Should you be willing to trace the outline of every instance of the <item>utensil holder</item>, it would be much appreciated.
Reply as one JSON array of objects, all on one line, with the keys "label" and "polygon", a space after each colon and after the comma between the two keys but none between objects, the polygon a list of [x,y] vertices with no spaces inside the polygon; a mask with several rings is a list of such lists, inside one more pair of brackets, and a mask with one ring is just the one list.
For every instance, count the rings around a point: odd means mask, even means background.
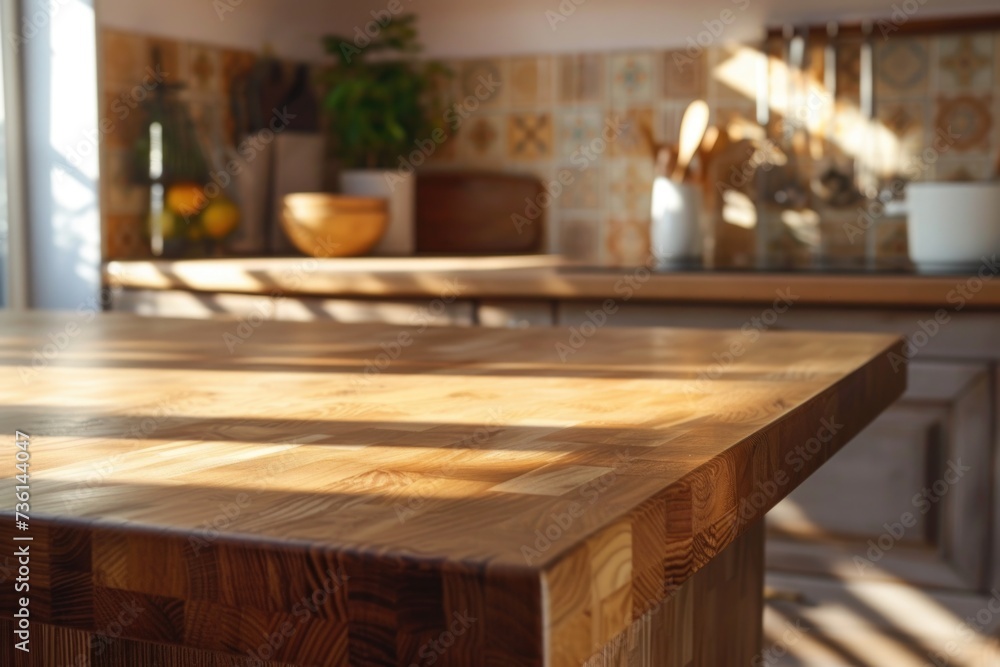
[{"label": "utensil holder", "polygon": [[701,189],[697,186],[679,183],[663,176],[655,178],[653,188],[651,212],[650,241],[652,255],[660,263],[700,263],[703,259],[704,233],[702,221]]}]

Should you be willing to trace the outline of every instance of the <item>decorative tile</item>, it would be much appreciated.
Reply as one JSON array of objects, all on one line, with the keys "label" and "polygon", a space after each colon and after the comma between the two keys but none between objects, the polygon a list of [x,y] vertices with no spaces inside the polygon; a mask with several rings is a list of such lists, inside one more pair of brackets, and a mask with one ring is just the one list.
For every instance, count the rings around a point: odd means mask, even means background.
[{"label": "decorative tile", "polygon": [[177,83],[182,82],[181,53],[181,43],[174,39],[159,37],[146,37],[147,46],[143,61],[144,65],[150,66],[161,75],[165,83]]},{"label": "decorative tile", "polygon": [[941,36],[938,44],[940,68],[940,84],[942,89],[989,89],[993,81],[993,34],[973,34]]},{"label": "decorative tile", "polygon": [[610,100],[613,105],[625,105],[630,102],[637,101],[645,101],[651,99],[654,86],[653,57],[651,53],[636,53],[634,54],[617,54],[610,57],[609,61],[610,77]]},{"label": "decorative tile", "polygon": [[491,147],[498,144],[499,132],[498,125],[495,118],[478,117],[471,124],[469,131],[469,137],[471,145],[477,154],[484,154],[488,152]]},{"label": "decorative tile", "polygon": [[571,180],[567,186],[560,200],[560,205],[563,209],[578,210],[597,210],[600,206],[603,170],[600,164],[592,164],[581,171],[577,164],[564,166],[562,170],[568,172]]},{"label": "decorative tile", "polygon": [[885,128],[889,130],[898,141],[899,151],[898,155],[904,165],[918,156],[926,146],[926,138],[929,132],[930,124],[929,115],[929,106],[925,98],[907,99],[884,98],[879,100],[877,108],[877,118]]},{"label": "decorative tile", "polygon": [[707,74],[706,57],[703,51],[693,58],[683,50],[664,52],[662,59],[662,94],[664,98],[671,99],[677,98],[692,99],[704,97],[706,93]]},{"label": "decorative tile", "polygon": [[686,109],[690,103],[690,101],[663,103],[657,111],[657,116],[654,128],[654,137],[658,142],[667,143],[676,146],[679,140],[679,133],[681,120]]},{"label": "decorative tile", "polygon": [[551,101],[554,84],[553,60],[550,55],[540,57],[520,57],[511,59],[509,66],[510,72],[510,79],[509,84],[511,105],[515,107],[531,107]]},{"label": "decorative tile", "polygon": [[219,128],[223,127],[225,121],[226,105],[220,103],[219,94],[188,94],[186,106],[198,137],[214,137]]},{"label": "decorative tile", "polygon": [[256,56],[251,52],[228,49],[223,49],[219,55],[220,74],[220,91],[228,97],[232,92],[235,84],[242,78],[247,76],[253,68],[256,62]]},{"label": "decorative tile", "polygon": [[616,266],[637,266],[647,262],[650,255],[649,222],[648,216],[636,219],[616,216],[611,219],[605,233],[604,246],[608,264]]},{"label": "decorative tile", "polygon": [[145,213],[149,204],[148,188],[137,184],[138,180],[135,170],[135,162],[132,150],[107,147],[103,151],[101,184],[103,197],[101,204],[102,210],[110,214],[121,215],[140,215]]},{"label": "decorative tile", "polygon": [[988,158],[960,158],[949,157],[939,159],[936,165],[935,181],[958,182],[968,182],[988,180],[992,178],[993,166]]},{"label": "decorative tile", "polygon": [[127,259],[148,256],[149,254],[144,235],[145,217],[140,215],[105,215],[104,220],[103,247],[105,259]]},{"label": "decorative tile", "polygon": [[885,98],[880,101],[877,115],[879,120],[898,137],[909,135],[923,135],[927,125],[927,111],[925,102],[921,99],[915,100],[900,100]]},{"label": "decorative tile", "polygon": [[652,109],[647,107],[629,109],[624,112],[611,112],[607,120],[609,127],[617,129],[618,135],[609,142],[611,156],[631,156],[644,158],[649,160],[653,159],[653,147],[649,139],[650,133],[655,133]]},{"label": "decorative tile", "polygon": [[460,128],[458,134],[458,150],[461,158],[479,162],[487,161],[497,164],[501,164],[505,157],[505,149],[506,117],[501,114],[478,114],[469,118]]},{"label": "decorative tile", "polygon": [[979,96],[965,94],[951,97],[942,97],[938,99],[935,128],[939,130],[949,130],[958,135],[952,149],[959,152],[970,151],[989,151],[992,122],[992,101],[989,95]]},{"label": "decorative tile", "polygon": [[593,102],[603,102],[605,95],[604,74],[604,56],[597,54],[581,54],[558,57],[557,66],[559,100],[564,103]]},{"label": "decorative tile", "polygon": [[596,216],[569,215],[563,217],[558,226],[558,246],[556,250],[571,260],[589,263],[598,263],[600,259],[600,223]]},{"label": "decorative tile", "polygon": [[608,161],[607,175],[610,212],[614,215],[625,215],[636,218],[649,217],[652,187],[654,179],[654,166],[652,160],[616,159]]},{"label": "decorative tile", "polygon": [[920,94],[927,90],[929,80],[930,62],[928,43],[924,38],[893,37],[887,40],[877,42],[875,50],[876,86],[876,93],[897,95],[904,94]]},{"label": "decorative tile", "polygon": [[518,160],[539,160],[549,158],[552,152],[553,134],[551,115],[543,112],[542,114],[512,114],[508,117],[507,132],[508,158]]},{"label": "decorative tile", "polygon": [[908,239],[906,219],[886,219],[878,222],[874,227],[875,239],[875,253],[877,259],[893,261],[904,260],[908,258]]},{"label": "decorative tile", "polygon": [[181,51],[181,75],[190,92],[196,95],[202,93],[217,95],[223,89],[222,78],[221,53],[219,49],[196,44],[183,44]]},{"label": "decorative tile", "polygon": [[459,93],[461,97],[460,101],[474,96],[479,102],[479,106],[483,108],[496,108],[503,107],[506,103],[508,82],[505,73],[504,62],[500,59],[483,59],[466,62],[462,65],[459,76]]},{"label": "decorative tile", "polygon": [[456,160],[458,153],[458,146],[459,140],[456,133],[450,133],[442,143],[438,144],[437,148],[428,159],[428,164],[437,165],[449,164]]},{"label": "decorative tile", "polygon": [[120,148],[132,149],[136,142],[145,131],[144,113],[132,90],[120,90],[108,89],[103,92],[102,114],[101,118],[103,125],[101,132],[102,149],[106,147],[111,149]]},{"label": "decorative tile", "polygon": [[927,145],[927,137],[930,132],[930,105],[925,98],[905,99],[878,97],[877,101],[876,116],[879,122],[892,133],[896,140],[895,151],[888,147],[882,151],[888,160],[895,160],[894,171],[910,170],[912,165],[919,164],[933,167],[920,157]]},{"label": "decorative tile", "polygon": [[104,29],[101,34],[101,47],[103,85],[108,88],[129,89],[141,81],[149,56],[148,41],[143,37],[108,29]]},{"label": "decorative tile", "polygon": [[571,111],[564,111],[557,116],[557,149],[560,156],[566,158],[580,156],[583,150],[592,146],[600,137],[604,119],[602,112],[596,108],[578,108]]}]

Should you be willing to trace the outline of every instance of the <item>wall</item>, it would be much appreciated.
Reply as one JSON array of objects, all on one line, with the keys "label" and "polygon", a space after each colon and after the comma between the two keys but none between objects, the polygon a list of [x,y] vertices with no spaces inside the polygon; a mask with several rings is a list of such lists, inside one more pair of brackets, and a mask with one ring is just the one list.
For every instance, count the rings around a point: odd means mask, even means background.
[{"label": "wall", "polygon": [[[471,97],[481,76],[493,74],[506,84],[462,121],[453,139],[435,154],[435,167],[513,171],[534,174],[546,182],[570,181],[545,210],[549,228],[549,249],[586,262],[634,266],[648,255],[650,196],[654,173],[649,133],[656,142],[676,142],[684,108],[697,97],[708,101],[714,124],[732,133],[728,146],[716,155],[702,181],[705,205],[719,241],[715,259],[724,264],[749,263],[754,246],[753,233],[737,224],[738,217],[727,204],[732,193],[744,194],[747,202],[760,199],[753,179],[736,178],[759,154],[761,143],[740,139],[740,128],[755,129],[754,66],[745,61],[764,57],[752,49],[715,46],[682,68],[675,58],[684,52],[656,50],[465,59],[449,62],[457,74],[453,96],[460,104]],[[822,45],[815,44],[807,84],[828,107],[809,119],[820,159],[799,155],[796,176],[812,191],[831,159],[846,169],[856,159],[879,170],[882,184],[894,183],[900,173],[914,180],[981,180],[990,178],[1000,144],[1000,54],[1000,32],[909,37],[899,35],[877,43],[875,50],[876,121],[869,124],[859,117],[859,44],[845,40],[838,54],[838,95],[834,101],[822,87]],[[829,259],[858,262],[867,256],[896,261],[906,257],[905,225],[901,219],[887,219],[869,227],[857,223],[869,206],[863,198],[831,206],[815,195],[802,208],[769,206],[765,211],[779,220],[767,223],[776,230],[772,250],[801,260],[820,247]],[[958,135],[953,144],[926,160],[922,157],[938,132],[952,127]],[[768,188],[783,188],[789,175],[774,166],[763,178]],[[775,113],[768,134],[789,155],[793,151],[781,141],[781,114]],[[624,121],[626,128],[600,151],[603,128]],[[772,90],[779,91],[784,80],[781,61],[771,60]]]},{"label": "wall", "polygon": [[[719,263],[736,264],[752,261],[753,231],[732,223],[716,184],[755,200],[754,182],[738,183],[731,174],[744,169],[758,145],[739,137],[739,127],[755,127],[754,68],[740,59],[763,57],[757,50],[735,47],[712,47],[682,66],[684,51],[644,50],[556,55],[546,54],[446,60],[455,74],[449,95],[462,110],[452,137],[433,153],[428,168],[490,170],[532,174],[546,182],[565,182],[546,209],[549,250],[591,263],[635,265],[648,254],[650,194],[654,174],[651,142],[676,142],[681,116],[692,99],[706,99],[712,110],[712,122],[732,134],[729,145],[714,158],[710,173],[702,174],[706,205],[719,237]],[[928,146],[939,128],[959,127],[961,140],[918,170],[917,180],[974,180],[988,178],[1000,143],[1000,97],[992,95],[1000,80],[1000,33],[988,33],[891,38],[876,45],[877,120],[873,129],[858,121],[859,51],[857,42],[845,41],[839,53],[839,87],[834,116],[820,116],[813,136],[819,136],[825,124],[838,128],[822,141],[823,154],[849,159],[859,143],[883,163],[896,164],[882,175],[888,178],[908,165]],[[159,43],[177,64],[179,79],[190,83],[198,94],[194,108],[200,118],[215,108],[225,115],[230,78],[254,59],[251,53],[104,30],[103,63],[106,101],[125,94],[140,74],[151,44]],[[812,228],[777,225],[776,251],[809,255],[818,238],[831,258],[860,261],[868,254],[890,259],[905,256],[905,228],[898,219],[853,233],[863,200],[834,208],[816,208],[820,216]],[[135,131],[132,115],[104,142],[106,256],[119,258],[143,255],[144,191],[123,176]],[[809,80],[815,88],[822,80],[822,52],[813,52]],[[502,84],[481,100],[475,94],[483,77]],[[606,127],[621,128],[605,145],[599,140]],[[798,166],[823,171],[823,159]],[[773,77],[782,74],[780,62],[772,61]],[[780,131],[772,126],[771,136],[780,140]]]},{"label": "wall", "polygon": [[338,30],[347,31],[366,15],[363,7],[351,2],[341,2],[342,7],[336,8],[320,0],[271,1],[248,0],[171,0],[167,3],[156,0],[97,0],[100,26],[126,32],[155,35],[234,49],[258,52],[267,44],[280,56],[292,59],[317,60],[323,56],[319,40],[320,35]]},{"label": "wall", "polygon": [[[713,109],[712,122],[722,127],[754,124],[753,93],[755,70],[730,66],[741,52],[738,47],[714,43],[695,54],[690,66],[679,67],[675,57],[687,53],[659,48],[616,48],[627,44],[625,25],[640,40],[654,41],[651,26],[671,25],[664,38],[678,38],[678,25],[690,24],[693,10],[670,12],[671,24],[660,11],[631,0],[615,3],[617,24],[610,21],[608,5],[588,0],[551,32],[543,11],[520,0],[505,4],[503,10],[454,7],[444,0],[426,0],[422,7],[425,33],[439,52],[479,53],[509,47],[498,56],[446,57],[456,75],[450,95],[459,103],[471,97],[482,75],[498,78],[503,85],[460,123],[454,137],[433,154],[431,169],[472,168],[532,174],[547,182],[572,174],[572,181],[546,210],[549,249],[587,262],[628,265],[642,261],[648,251],[649,197],[653,176],[651,133],[655,142],[676,141],[681,115],[692,99],[705,98]],[[823,158],[866,150],[884,163],[882,176],[889,178],[928,146],[938,128],[962,127],[963,140],[918,171],[918,180],[982,179],[990,176],[993,156],[1000,147],[1000,99],[993,92],[1000,80],[1000,34],[984,33],[968,35],[896,36],[877,42],[876,54],[877,121],[872,128],[840,121],[858,118],[859,44],[846,41],[840,53],[838,96],[815,128],[814,138],[835,125],[840,135],[822,139]],[[794,227],[779,221],[776,245],[784,252],[808,254],[821,243],[832,256],[856,261],[872,255],[898,258],[905,255],[905,228],[898,219],[848,234],[863,207],[863,203],[826,210]],[[716,183],[754,199],[753,187],[733,186],[731,174],[753,156],[755,145],[735,134],[727,152],[716,160],[706,186],[706,203],[715,223],[725,212]],[[752,262],[753,231],[728,223],[717,231],[726,264]],[[134,195],[119,200],[134,221],[109,237],[128,242],[115,245],[109,256],[129,256],[142,249],[134,220],[141,220],[141,203]],[[625,121],[628,129],[579,170],[579,149],[595,139],[607,122]],[[790,3],[753,4],[722,3],[719,7],[777,14],[790,11]],[[822,53],[813,53],[808,85],[820,87]],[[182,55],[215,48],[173,39]],[[801,15],[819,16],[824,3],[795,4]],[[138,38],[130,32],[105,30],[118,42]],[[349,13],[337,13],[340,24],[358,20],[358,6]],[[733,36],[754,20],[732,21]],[[577,48],[573,53],[550,53],[554,46]],[[291,14],[299,17],[310,5],[297,4]],[[546,41],[537,29],[538,19],[551,37]],[[193,59],[181,57],[181,68],[191,68]],[[216,61],[225,58],[226,49],[217,49]],[[819,173],[822,159],[811,166]]]},{"label": "wall", "polygon": [[[448,57],[676,47],[685,45],[728,7],[737,17],[720,35],[720,41],[737,41],[760,38],[763,25],[786,21],[848,20],[868,16],[884,16],[892,13],[892,0],[720,0],[712,3],[638,0],[451,0],[399,0],[404,10],[421,14],[423,34],[430,56]],[[316,59],[322,57],[319,36],[332,32],[349,33],[371,20],[370,12],[387,9],[393,0],[341,0],[335,3],[320,0],[98,0],[99,25],[127,31],[154,34],[254,51],[269,42],[280,56],[295,59]],[[955,0],[944,6],[933,6],[926,0],[914,0],[920,19],[940,14],[995,10],[995,0]],[[547,11],[565,15],[566,21],[553,21]]]},{"label": "wall", "polygon": [[[735,17],[720,33],[715,42],[760,40],[764,26],[790,21],[815,23],[835,19],[842,21],[887,16],[892,12],[894,0],[719,0],[710,3],[675,0],[656,2],[648,0],[504,0],[484,7],[482,3],[451,0],[419,0],[413,3],[422,17],[422,29],[432,54],[444,57],[609,50],[659,49],[685,46],[728,8]],[[924,19],[937,14],[955,15],[965,12],[996,11],[996,0],[958,0],[934,7],[926,0],[911,0],[919,8],[915,14]]]}]

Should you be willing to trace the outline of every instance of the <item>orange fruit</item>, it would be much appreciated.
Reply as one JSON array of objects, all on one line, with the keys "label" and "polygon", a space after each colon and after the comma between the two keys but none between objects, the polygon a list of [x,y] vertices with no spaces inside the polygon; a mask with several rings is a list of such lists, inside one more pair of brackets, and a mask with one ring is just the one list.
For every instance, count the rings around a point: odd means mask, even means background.
[{"label": "orange fruit", "polygon": [[188,217],[196,215],[204,208],[208,201],[201,186],[195,183],[175,183],[168,188],[165,201],[166,208],[182,216]]},{"label": "orange fruit", "polygon": [[201,218],[202,226],[206,234],[213,239],[222,239],[233,231],[237,226],[240,220],[240,212],[238,207],[223,195],[212,200],[202,213]]}]

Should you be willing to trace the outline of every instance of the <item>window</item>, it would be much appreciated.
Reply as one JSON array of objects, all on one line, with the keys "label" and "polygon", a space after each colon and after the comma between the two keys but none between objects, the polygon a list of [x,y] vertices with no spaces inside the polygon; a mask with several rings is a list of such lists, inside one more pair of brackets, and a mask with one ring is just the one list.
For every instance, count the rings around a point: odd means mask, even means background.
[{"label": "window", "polygon": [[[9,220],[7,166],[7,128],[4,89],[4,72],[3,49],[0,49],[0,308],[6,307],[9,300],[9,287],[10,273],[8,256],[9,252],[9,232],[10,224]],[[3,27],[5,17],[0,13],[0,35],[6,34]]]},{"label": "window", "polygon": [[30,31],[18,17],[20,1],[0,3],[0,46],[2,53],[3,130],[0,134],[0,154],[6,167],[0,171],[0,209],[0,303],[1,307],[72,309],[97,297],[100,283],[100,235],[97,193],[98,166],[96,151],[79,165],[72,163],[67,151],[97,134],[96,32],[92,0],[61,0],[55,3],[36,2]]},{"label": "window", "polygon": [[7,26],[17,25],[17,3],[3,1],[0,5],[0,33],[3,37],[0,47],[0,308],[18,308],[26,306],[25,283],[23,272],[25,266],[23,232],[23,209],[18,207],[24,203],[19,190],[24,182],[18,166],[22,157],[23,139],[19,123],[21,117],[18,85],[19,59],[16,43]]}]

